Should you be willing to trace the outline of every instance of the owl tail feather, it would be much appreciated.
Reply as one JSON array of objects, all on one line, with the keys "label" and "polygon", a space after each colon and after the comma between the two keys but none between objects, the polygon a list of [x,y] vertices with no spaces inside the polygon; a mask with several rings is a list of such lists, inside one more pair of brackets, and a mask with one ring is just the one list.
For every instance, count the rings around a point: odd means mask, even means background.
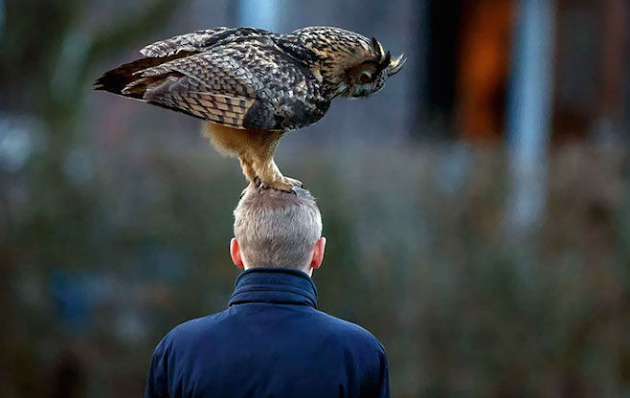
[{"label": "owl tail feather", "polygon": [[186,54],[179,53],[168,57],[149,57],[140,59],[120,66],[103,74],[100,78],[96,80],[94,90],[102,90],[127,97],[142,99],[147,88],[155,79],[150,79],[142,78],[138,72],[154,67],[177,58],[181,57]]}]

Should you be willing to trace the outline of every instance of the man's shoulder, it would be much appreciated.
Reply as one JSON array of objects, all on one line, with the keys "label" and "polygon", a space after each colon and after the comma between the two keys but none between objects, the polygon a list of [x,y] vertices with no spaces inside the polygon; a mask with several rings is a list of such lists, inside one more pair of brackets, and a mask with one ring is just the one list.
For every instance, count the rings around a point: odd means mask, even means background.
[{"label": "man's shoulder", "polygon": [[186,321],[178,325],[165,335],[162,341],[162,344],[166,344],[183,343],[205,337],[215,329],[217,325],[221,324],[225,319],[225,311],[221,311],[210,315]]},{"label": "man's shoulder", "polygon": [[[333,316],[321,311],[312,308],[304,313],[309,321],[305,323],[298,322],[292,325],[304,328],[315,334],[316,341],[322,339],[340,348],[349,347],[359,348],[365,351],[376,351],[384,353],[384,349],[379,340],[366,329],[356,324]],[[228,309],[217,313],[183,322],[171,330],[163,339],[160,345],[164,348],[171,348],[197,345],[198,341],[210,342],[216,339],[224,342],[232,338],[235,326],[233,322],[236,317]]]},{"label": "man's shoulder", "polygon": [[316,315],[325,331],[342,342],[346,342],[352,345],[361,345],[368,349],[372,349],[380,351],[385,351],[380,341],[371,333],[360,325],[338,318],[321,311],[315,310]]}]

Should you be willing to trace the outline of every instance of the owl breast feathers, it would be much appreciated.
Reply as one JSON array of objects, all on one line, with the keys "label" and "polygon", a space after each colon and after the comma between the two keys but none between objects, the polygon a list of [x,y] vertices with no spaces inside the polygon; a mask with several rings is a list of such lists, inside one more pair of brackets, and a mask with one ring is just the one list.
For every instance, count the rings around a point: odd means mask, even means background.
[{"label": "owl breast feathers", "polygon": [[[154,43],[141,50],[144,57],[107,72],[96,81],[96,88],[195,116],[206,121],[206,129],[217,146],[238,156],[248,180],[276,188],[286,188],[292,185],[285,181],[273,163],[273,150],[283,132],[312,124],[324,116],[335,96],[364,97],[380,90],[388,77],[400,71],[405,61],[402,56],[392,59],[379,42],[350,31],[332,27],[308,27],[285,35],[252,28],[231,29],[222,27],[182,35]],[[243,158],[266,158],[267,171],[260,170],[264,163],[246,170]],[[246,134],[239,143],[238,130],[264,136],[256,138]],[[265,180],[274,179],[286,183],[281,185]],[[252,149],[248,141],[259,142]]]}]

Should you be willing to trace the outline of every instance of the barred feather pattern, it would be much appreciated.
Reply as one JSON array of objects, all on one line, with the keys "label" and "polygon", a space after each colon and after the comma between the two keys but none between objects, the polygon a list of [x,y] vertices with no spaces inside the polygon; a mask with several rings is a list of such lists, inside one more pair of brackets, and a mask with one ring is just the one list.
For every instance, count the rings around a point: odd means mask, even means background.
[{"label": "barred feather pattern", "polygon": [[[319,120],[327,111],[333,98],[343,93],[349,84],[348,71],[366,63],[378,63],[383,61],[382,46],[376,40],[342,29],[330,27],[314,27],[302,29],[287,35],[283,35],[253,28],[234,28],[218,27],[177,36],[145,46],[141,51],[145,57],[105,73],[97,82],[97,88],[140,100],[233,128],[285,131],[306,126]],[[388,66],[383,65],[378,71]]]}]

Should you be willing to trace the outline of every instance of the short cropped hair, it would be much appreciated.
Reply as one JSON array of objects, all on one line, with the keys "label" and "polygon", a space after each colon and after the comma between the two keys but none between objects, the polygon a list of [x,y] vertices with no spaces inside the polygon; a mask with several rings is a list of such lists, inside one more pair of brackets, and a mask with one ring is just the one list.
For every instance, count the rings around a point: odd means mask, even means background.
[{"label": "short cropped hair", "polygon": [[234,226],[234,235],[239,244],[242,255],[249,266],[274,267],[281,267],[297,269],[302,269],[309,264],[315,244],[322,234],[322,226],[321,215],[314,198],[306,189],[294,188],[294,193],[289,193],[268,189],[260,191],[250,186],[244,192],[234,212],[235,221]]}]

